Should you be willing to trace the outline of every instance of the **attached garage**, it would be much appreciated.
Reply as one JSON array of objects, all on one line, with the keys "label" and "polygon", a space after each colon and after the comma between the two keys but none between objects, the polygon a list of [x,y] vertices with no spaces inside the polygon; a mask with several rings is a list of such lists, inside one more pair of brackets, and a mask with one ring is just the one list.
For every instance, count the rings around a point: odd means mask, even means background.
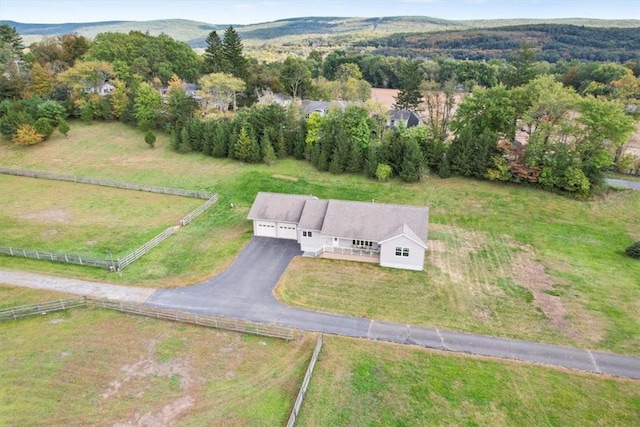
[{"label": "attached garage", "polygon": [[265,221],[254,221],[254,235],[258,236],[269,237],[277,237],[277,230],[275,222]]},{"label": "attached garage", "polygon": [[279,238],[286,239],[297,240],[297,228],[296,224],[286,223],[277,223],[277,237]]}]

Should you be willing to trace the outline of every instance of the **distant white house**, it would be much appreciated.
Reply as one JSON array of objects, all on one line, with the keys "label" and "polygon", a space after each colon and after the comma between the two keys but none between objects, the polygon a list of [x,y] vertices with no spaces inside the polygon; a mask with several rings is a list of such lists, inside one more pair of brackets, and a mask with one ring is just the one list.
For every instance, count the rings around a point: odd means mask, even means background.
[{"label": "distant white house", "polygon": [[307,118],[314,113],[320,114],[319,115],[324,117],[331,108],[340,108],[344,110],[348,104],[346,101],[325,101],[303,100],[301,105],[304,112]]},{"label": "distant white house", "polygon": [[253,221],[254,235],[284,239],[296,240],[306,256],[318,256],[324,253],[361,257],[372,257],[378,260],[381,266],[413,270],[422,270],[424,266],[424,257],[427,246],[428,218],[429,211],[427,207],[337,200],[323,200],[310,196],[260,192],[256,197],[247,218]]},{"label": "distant white house", "polygon": [[269,90],[265,92],[260,96],[258,98],[258,103],[268,105],[273,104],[277,104],[283,107],[287,107],[292,103],[293,99],[291,96],[285,94],[279,93],[275,93]]}]

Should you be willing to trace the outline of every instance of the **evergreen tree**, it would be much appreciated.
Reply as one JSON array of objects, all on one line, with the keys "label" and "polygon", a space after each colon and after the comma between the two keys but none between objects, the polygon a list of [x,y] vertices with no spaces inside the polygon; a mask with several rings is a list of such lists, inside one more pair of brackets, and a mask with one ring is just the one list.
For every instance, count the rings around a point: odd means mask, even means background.
[{"label": "evergreen tree", "polygon": [[423,72],[420,67],[420,63],[416,61],[406,61],[402,66],[400,78],[400,90],[397,96],[394,106],[397,109],[404,109],[416,111],[420,111],[423,100],[421,92],[421,88],[424,78]]},{"label": "evergreen tree", "polygon": [[249,157],[250,157],[252,141],[246,129],[242,127],[238,135],[234,145],[234,155],[236,159],[244,161],[248,161]]},{"label": "evergreen tree", "polygon": [[405,142],[404,153],[399,175],[402,180],[406,182],[416,182],[420,180],[423,171],[424,159],[418,143],[411,139],[406,139]]},{"label": "evergreen tree", "polygon": [[438,168],[438,175],[442,178],[449,178],[451,175],[451,170],[449,158],[447,152],[443,152],[441,161]]},{"label": "evergreen tree", "polygon": [[211,31],[206,39],[207,47],[204,54],[203,74],[220,73],[226,73],[230,72],[229,67],[226,63],[222,43],[216,31]]},{"label": "evergreen tree", "polygon": [[248,61],[243,55],[243,45],[239,36],[233,26],[229,26],[225,31],[222,43],[222,51],[226,67],[228,67],[227,71],[236,77],[246,81],[248,76]]},{"label": "evergreen tree", "polygon": [[262,149],[263,153],[263,160],[266,164],[270,166],[274,164],[276,160],[276,155],[273,146],[267,140],[267,143],[263,145]]}]

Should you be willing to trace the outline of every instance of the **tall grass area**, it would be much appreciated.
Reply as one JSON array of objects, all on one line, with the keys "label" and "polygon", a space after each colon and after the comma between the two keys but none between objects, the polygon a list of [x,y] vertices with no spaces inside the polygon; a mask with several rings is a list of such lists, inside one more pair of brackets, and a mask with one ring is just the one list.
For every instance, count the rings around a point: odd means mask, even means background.
[{"label": "tall grass area", "polygon": [[337,337],[325,337],[325,343],[306,396],[298,422],[298,426],[366,426],[377,425],[414,426],[449,425],[536,426],[621,425],[636,425],[640,417],[640,390],[636,381],[602,377],[594,374],[583,374],[544,367],[443,353],[384,343],[353,340]]},{"label": "tall grass area", "polygon": [[251,238],[252,226],[245,218],[257,191],[309,194],[321,197],[430,206],[431,239],[426,272],[394,272],[375,266],[349,263],[345,266],[323,260],[301,260],[303,268],[292,268],[284,277],[278,291],[286,302],[329,312],[339,312],[447,328],[576,345],[631,354],[640,354],[640,263],[623,255],[624,248],[640,237],[640,192],[611,192],[590,201],[573,200],[533,188],[454,178],[443,180],[433,176],[411,185],[395,181],[380,183],[360,176],[320,173],[304,161],[280,160],[273,166],[245,164],[229,160],[217,160],[198,154],[175,154],[168,149],[166,137],[159,137],[155,149],[149,149],[139,131],[119,124],[73,124],[68,138],[57,136],[35,147],[17,147],[6,141],[0,144],[0,166],[14,167],[218,192],[221,200],[204,215],[124,271],[122,277],[98,270],[1,257],[3,267],[144,286],[168,286],[194,283],[224,270]]},{"label": "tall grass area", "polygon": [[[123,314],[96,308],[82,308],[0,323],[0,369],[0,424],[9,426],[48,425],[285,425],[292,408],[315,342],[311,335],[294,342],[259,337]],[[0,301],[33,302],[34,295],[2,286],[0,290]],[[51,298],[49,293],[41,293],[39,302]]]}]

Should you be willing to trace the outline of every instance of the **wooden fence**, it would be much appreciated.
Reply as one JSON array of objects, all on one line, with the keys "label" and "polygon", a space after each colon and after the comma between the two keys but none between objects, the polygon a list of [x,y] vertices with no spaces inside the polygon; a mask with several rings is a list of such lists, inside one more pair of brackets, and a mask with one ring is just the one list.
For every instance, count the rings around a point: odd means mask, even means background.
[{"label": "wooden fence", "polygon": [[6,168],[0,167],[0,174],[55,180],[80,183],[103,186],[124,189],[150,192],[171,195],[205,199],[211,199],[216,194],[205,191],[180,189],[164,187],[138,184],[99,179],[94,178],[35,171],[30,171]]},{"label": "wooden fence", "polygon": [[319,355],[323,345],[323,335],[321,334],[318,338],[316,346],[309,364],[304,378],[291,414],[286,427],[294,427],[298,414],[306,393],[306,391],[312,376],[314,367]]},{"label": "wooden fence", "polygon": [[63,299],[28,305],[26,305],[0,309],[0,320],[7,320],[16,319],[24,317],[42,314],[46,314],[50,312],[60,311],[81,306],[86,306],[88,300],[84,297],[76,297],[78,298]]},{"label": "wooden fence", "polygon": [[296,329],[284,327],[273,324],[252,322],[247,320],[213,315],[193,313],[143,304],[105,299],[96,299],[88,297],[77,297],[68,299],[51,301],[35,304],[0,309],[0,320],[9,320],[83,306],[90,304],[96,307],[149,317],[233,331],[288,340],[294,340],[302,334]]},{"label": "wooden fence", "polygon": [[43,251],[9,247],[0,246],[0,254],[42,260],[75,264],[79,265],[103,268],[107,269],[111,271],[115,271],[119,268],[117,262],[111,260],[88,257],[88,256],[79,255],[64,253],[49,252]]},{"label": "wooden fence", "polygon": [[219,196],[215,195],[209,199],[203,204],[197,208],[192,212],[183,218],[179,223],[184,227],[200,215],[210,207],[217,201],[218,197]]},{"label": "wooden fence", "polygon": [[117,270],[121,272],[124,268],[138,259],[149,251],[170,236],[175,233],[179,226],[172,226],[159,234],[132,252],[127,255],[124,258],[116,260]]},{"label": "wooden fence", "polygon": [[88,298],[89,302],[99,307],[134,314],[161,319],[193,324],[246,333],[289,340],[296,339],[299,334],[297,330],[272,324],[252,322],[247,320],[227,317],[181,311],[149,305],[127,302],[102,299],[94,299]]}]

